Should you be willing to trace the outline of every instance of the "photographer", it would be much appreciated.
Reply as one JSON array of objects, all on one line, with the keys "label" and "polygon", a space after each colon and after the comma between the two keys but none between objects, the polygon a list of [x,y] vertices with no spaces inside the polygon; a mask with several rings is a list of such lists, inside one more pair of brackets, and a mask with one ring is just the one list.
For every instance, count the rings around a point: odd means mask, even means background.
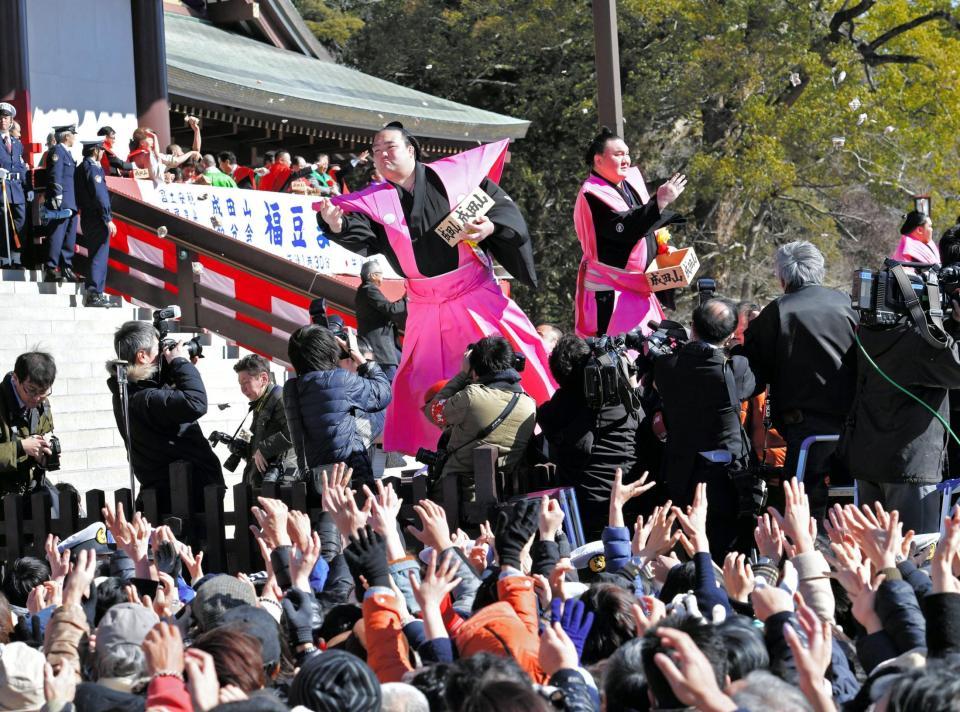
[{"label": "photographer", "polygon": [[169,465],[183,459],[193,466],[191,501],[199,512],[204,509],[203,489],[210,484],[224,486],[220,463],[196,421],[207,413],[207,395],[199,372],[191,362],[182,341],[163,351],[162,357],[166,363],[165,373],[170,382],[161,384],[157,379],[159,374],[160,345],[157,330],[148,322],[130,321],[123,324],[114,334],[114,346],[118,358],[127,361],[129,435],[126,431],[119,387],[112,365],[107,366],[111,375],[107,382],[113,397],[114,413],[118,427],[129,449],[134,473],[143,487],[156,488],[160,510],[169,511],[170,499]]},{"label": "photographer", "polygon": [[[447,441],[437,449],[445,450],[446,458],[442,468],[442,477],[458,477],[461,503],[475,501],[473,450],[480,445],[495,445],[499,448],[498,470],[510,473],[520,464],[535,427],[536,405],[533,399],[522,390],[515,352],[507,340],[499,336],[487,336],[474,343],[464,354],[460,372],[452,378],[425,407],[426,416],[445,431],[440,442]],[[442,487],[438,478],[433,484],[432,499],[442,501]]]},{"label": "photographer", "polygon": [[752,395],[756,382],[746,359],[741,356],[728,357],[723,349],[735,331],[738,319],[736,304],[728,299],[713,297],[694,309],[692,339],[673,354],[656,359],[653,364],[655,385],[662,398],[667,438],[661,479],[667,483],[670,499],[682,509],[691,503],[696,485],[706,481],[709,500],[707,527],[712,553],[721,558],[742,539],[750,537],[756,520],[746,504],[753,485],[748,476],[749,445],[739,423],[740,404]]},{"label": "photographer", "polygon": [[234,366],[242,394],[248,398],[253,419],[251,423],[251,438],[244,454],[247,463],[243,473],[242,483],[257,486],[261,484],[265,472],[271,468],[279,468],[277,475],[296,472],[296,457],[289,435],[283,401],[283,387],[270,383],[269,363],[262,356],[251,354],[241,359]]},{"label": "photographer", "polygon": [[540,407],[537,419],[548,445],[550,461],[556,463],[560,485],[575,487],[578,506],[587,542],[598,539],[607,521],[610,495],[616,469],[623,469],[625,481],[629,481],[636,462],[636,436],[642,412],[619,402],[615,405],[603,405],[599,408],[589,407],[586,400],[584,367],[590,360],[591,348],[585,340],[573,334],[561,336],[550,356],[549,363],[552,375],[560,386],[551,399]]},{"label": "photographer", "polygon": [[49,458],[54,454],[47,436],[53,431],[53,422],[49,401],[56,374],[55,362],[49,354],[38,352],[29,352],[17,356],[13,372],[7,373],[0,385],[0,494],[21,494],[36,488],[43,479],[43,474]]},{"label": "photographer", "polygon": [[[287,423],[300,471],[307,473],[310,498],[319,498],[321,490],[319,478],[322,470],[330,471],[335,463],[344,462],[353,469],[353,481],[357,490],[363,483],[373,487],[372,464],[358,419],[365,415],[361,411],[371,413],[383,410],[391,400],[390,384],[380,367],[355,350],[350,350],[346,342],[336,337],[330,329],[315,324],[300,328],[291,335],[288,345],[288,357],[297,374],[283,386],[283,397]],[[358,365],[355,373],[340,366],[340,360],[345,355]]]},{"label": "photographer", "polygon": [[[879,502],[889,511],[897,509],[904,531],[912,529],[918,534],[938,531],[940,524],[940,498],[935,486],[941,479],[947,447],[947,433],[940,419],[949,420],[949,389],[960,389],[960,350],[955,339],[960,319],[960,302],[953,298],[953,314],[945,326],[951,335],[942,334],[946,342],[941,349],[924,339],[918,318],[901,313],[894,324],[874,324],[862,319],[859,334],[863,350],[858,350],[858,374],[854,404],[839,446],[851,475],[856,478],[860,504]],[[927,316],[918,312],[917,316],[926,321]]]}]

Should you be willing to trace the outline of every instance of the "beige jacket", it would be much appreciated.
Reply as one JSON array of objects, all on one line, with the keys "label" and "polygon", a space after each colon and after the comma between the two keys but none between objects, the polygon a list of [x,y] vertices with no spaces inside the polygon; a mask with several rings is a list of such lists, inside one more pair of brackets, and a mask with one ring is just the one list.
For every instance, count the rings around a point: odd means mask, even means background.
[{"label": "beige jacket", "polygon": [[[498,470],[509,472],[514,471],[522,459],[528,443],[534,432],[536,417],[536,405],[534,399],[523,393],[505,421],[484,439],[476,440],[476,435],[499,416],[513,397],[513,392],[471,382],[468,375],[458,374],[437,394],[435,401],[443,401],[443,418],[450,435],[446,450],[453,451],[444,469],[444,475],[458,475],[467,489],[473,489],[473,450],[480,445],[495,445],[499,448]],[[474,497],[463,496],[468,502]]]}]

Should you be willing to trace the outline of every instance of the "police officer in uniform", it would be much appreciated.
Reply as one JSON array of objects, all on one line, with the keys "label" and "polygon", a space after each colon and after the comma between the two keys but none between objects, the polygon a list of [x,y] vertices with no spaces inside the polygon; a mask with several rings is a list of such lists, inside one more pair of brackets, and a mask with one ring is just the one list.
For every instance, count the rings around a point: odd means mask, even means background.
[{"label": "police officer in uniform", "polygon": [[4,189],[0,194],[0,206],[6,226],[4,233],[0,234],[0,262],[12,265],[16,264],[14,257],[16,242],[15,235],[22,242],[26,214],[25,203],[25,186],[27,166],[23,158],[23,147],[21,141],[12,135],[11,128],[17,111],[10,103],[0,102],[0,179],[5,184]]},{"label": "police officer in uniform", "polygon": [[85,306],[96,307],[110,307],[110,302],[104,293],[108,265],[109,241],[116,233],[116,227],[112,220],[110,200],[101,163],[104,150],[103,138],[83,142],[83,157],[75,172],[75,187],[76,201],[80,211],[80,223],[83,244],[87,249],[90,259],[90,265],[85,280]]},{"label": "police officer in uniform", "polygon": [[70,150],[74,143],[76,130],[74,125],[54,127],[56,143],[49,151],[47,159],[47,179],[45,197],[45,207],[48,212],[58,213],[57,217],[53,217],[49,222],[49,242],[45,273],[45,282],[77,281],[72,268],[72,262],[75,249],[77,225],[77,208],[74,186],[74,176],[77,165]]}]

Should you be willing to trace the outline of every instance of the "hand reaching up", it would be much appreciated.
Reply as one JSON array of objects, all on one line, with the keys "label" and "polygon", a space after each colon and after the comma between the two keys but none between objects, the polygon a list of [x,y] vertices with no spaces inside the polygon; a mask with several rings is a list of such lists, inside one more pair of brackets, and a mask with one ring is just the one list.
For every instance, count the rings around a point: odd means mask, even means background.
[{"label": "hand reaching up", "polygon": [[688,506],[685,513],[679,507],[673,506],[673,512],[682,526],[683,531],[696,553],[709,553],[709,543],[706,530],[707,512],[707,483],[698,483],[696,487],[692,505]]},{"label": "hand reaching up", "polygon": [[656,483],[652,482],[647,483],[649,472],[644,472],[637,481],[627,484],[623,484],[623,474],[621,468],[616,468],[614,475],[614,481],[611,489],[609,509],[609,527],[624,527],[623,508],[628,501],[646,492],[655,487]]}]

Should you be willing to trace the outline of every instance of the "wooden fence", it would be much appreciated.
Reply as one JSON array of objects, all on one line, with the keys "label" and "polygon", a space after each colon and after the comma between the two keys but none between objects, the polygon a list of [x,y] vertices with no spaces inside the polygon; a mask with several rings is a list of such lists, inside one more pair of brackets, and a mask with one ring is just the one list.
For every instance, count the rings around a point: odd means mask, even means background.
[{"label": "wooden fence", "polygon": [[[233,573],[259,570],[263,565],[250,525],[257,524],[250,511],[259,496],[281,499],[292,509],[308,512],[306,483],[287,485],[267,484],[257,489],[241,484],[233,486],[233,511],[225,511],[226,488],[212,485],[205,488],[203,512],[191,500],[191,465],[180,460],[170,466],[170,512],[160,511],[157,490],[146,488],[140,491],[141,511],[152,525],[169,524],[178,538],[198,542],[204,553],[204,571]],[[93,523],[101,521],[106,498],[103,490],[88,490],[85,495],[85,515],[80,517],[78,501],[72,493],[59,493],[59,517],[52,519],[50,496],[47,492],[4,496],[0,534],[0,562],[9,563],[24,555],[45,558],[44,545],[47,535],[51,533],[63,539]],[[515,495],[555,485],[553,465],[538,466],[527,472],[508,477],[496,471],[497,449],[492,446],[480,446],[474,452],[477,501],[467,504],[467,511],[461,512],[456,480],[444,478],[442,486],[442,502],[452,529],[476,523],[490,517],[498,504]],[[405,504],[400,518],[415,521],[412,505],[428,497],[427,477],[419,475],[400,485]],[[122,503],[128,515],[134,511],[130,489],[124,488],[114,492],[115,504]]]}]

